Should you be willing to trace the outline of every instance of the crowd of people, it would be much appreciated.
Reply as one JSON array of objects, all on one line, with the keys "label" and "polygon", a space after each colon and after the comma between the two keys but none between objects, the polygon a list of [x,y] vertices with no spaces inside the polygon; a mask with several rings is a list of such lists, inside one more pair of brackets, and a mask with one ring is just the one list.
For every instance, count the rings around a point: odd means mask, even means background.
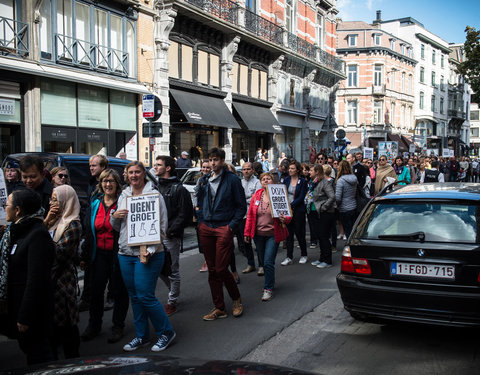
[{"label": "crowd of people", "polygon": [[[267,169],[266,156],[260,149],[255,161],[242,163],[242,180],[237,177],[234,166],[225,163],[225,150],[212,148],[201,166],[202,173],[194,190],[193,200],[176,175],[177,160],[169,156],[157,156],[155,164],[156,181],[148,180],[144,165],[136,160],[126,165],[123,178],[113,169],[108,167],[108,159],[102,155],[92,155],[89,163],[91,178],[89,182],[86,208],[82,209],[76,191],[72,188],[68,169],[59,166],[47,172],[40,157],[27,155],[18,162],[7,162],[4,170],[8,193],[5,209],[9,224],[3,228],[0,246],[0,333],[17,339],[29,365],[57,359],[61,348],[65,358],[79,357],[80,342],[94,339],[102,330],[106,289],[113,302],[112,327],[108,342],[115,343],[123,338],[129,303],[132,307],[135,337],[122,348],[129,352],[150,344],[152,351],[162,351],[170,345],[177,335],[168,318],[177,311],[181,288],[180,261],[185,227],[195,221],[199,248],[206,262],[199,271],[207,273],[213,308],[203,316],[203,320],[210,321],[227,317],[223,287],[232,301],[232,316],[241,317],[243,308],[234,251],[234,236],[246,263],[243,274],[254,272],[264,277],[261,298],[265,302],[273,299],[275,283],[275,264],[279,246],[283,243],[287,256],[279,263],[285,267],[293,264],[297,255],[299,264],[306,264],[310,253],[313,266],[320,269],[332,267],[332,253],[336,251],[337,240],[346,240],[362,207],[360,196],[368,198],[379,193],[388,183],[404,184],[453,181],[478,181],[480,164],[476,159],[424,157],[395,158],[391,165],[384,154],[377,160],[365,159],[361,152],[338,159],[318,153],[315,164],[302,164],[282,154],[275,169]],[[161,242],[147,246],[144,252],[139,246],[129,246],[127,239],[127,198],[150,193],[159,194]],[[268,184],[284,184],[293,215],[274,217],[271,211]],[[78,327],[80,307],[77,268],[85,271],[83,301],[88,306],[88,325],[81,335]],[[155,293],[159,277],[168,289],[167,304],[161,305]],[[157,338],[151,342],[149,324],[153,325]],[[294,237],[298,242],[300,254],[295,254]],[[309,227],[309,246],[307,246],[307,223]],[[180,165],[189,156],[184,153]]]}]

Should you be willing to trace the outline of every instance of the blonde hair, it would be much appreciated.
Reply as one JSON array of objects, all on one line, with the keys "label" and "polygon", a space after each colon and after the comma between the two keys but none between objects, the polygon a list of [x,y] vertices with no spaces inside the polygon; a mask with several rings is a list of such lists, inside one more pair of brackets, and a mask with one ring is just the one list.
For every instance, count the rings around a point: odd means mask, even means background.
[{"label": "blonde hair", "polygon": [[330,176],[332,172],[332,167],[330,165],[326,164],[324,164],[323,167],[324,172],[326,176]]},{"label": "blonde hair", "polygon": [[353,172],[350,163],[345,160],[342,160],[339,164],[338,171],[336,179],[336,181],[343,175],[353,174]]}]

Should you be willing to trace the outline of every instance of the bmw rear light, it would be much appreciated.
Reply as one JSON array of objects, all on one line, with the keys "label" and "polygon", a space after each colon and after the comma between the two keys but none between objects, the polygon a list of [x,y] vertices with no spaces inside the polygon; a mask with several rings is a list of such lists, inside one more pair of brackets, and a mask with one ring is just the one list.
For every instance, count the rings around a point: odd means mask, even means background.
[{"label": "bmw rear light", "polygon": [[351,251],[349,246],[345,246],[345,247],[342,253],[341,266],[341,271],[344,272],[361,274],[366,275],[371,275],[371,269],[368,260],[363,258],[353,258],[351,255]]}]

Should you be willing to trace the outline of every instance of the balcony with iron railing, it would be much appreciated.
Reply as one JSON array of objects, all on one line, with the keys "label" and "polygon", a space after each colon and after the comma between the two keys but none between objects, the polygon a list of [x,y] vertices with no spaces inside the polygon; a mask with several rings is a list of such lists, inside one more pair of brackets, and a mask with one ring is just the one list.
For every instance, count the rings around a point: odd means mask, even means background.
[{"label": "balcony with iron railing", "polygon": [[[303,39],[292,33],[288,32],[283,28],[275,23],[247,9],[241,7],[236,3],[230,0],[183,0],[186,2],[195,6],[212,15],[241,27],[263,39],[282,47],[288,47],[294,52],[304,57],[320,63],[333,70],[342,74],[345,74],[344,62],[339,58],[321,49],[317,46]],[[239,17],[239,10],[244,11],[245,17]],[[284,38],[285,32],[287,36]]]},{"label": "balcony with iron railing", "polygon": [[447,115],[448,113],[448,117],[452,117],[461,119],[465,119],[466,117],[466,115],[464,111],[463,110],[449,109]]},{"label": "balcony with iron railing", "polygon": [[64,35],[56,34],[55,40],[56,60],[57,64],[63,64],[125,77],[129,76],[129,56],[126,52],[105,46],[77,39]]},{"label": "balcony with iron railing", "polygon": [[28,24],[20,21],[18,21],[4,17],[0,17],[0,55],[4,56],[9,55],[16,55],[25,56],[29,54],[29,41],[28,32],[29,28]]},{"label": "balcony with iron railing", "polygon": [[279,45],[283,45],[283,29],[278,25],[266,19],[247,9],[245,9],[245,28],[249,31],[264,39]]},{"label": "balcony with iron railing", "polygon": [[237,10],[239,6],[235,2],[228,0],[184,0],[187,2],[219,18],[232,23],[237,24],[238,17]]}]

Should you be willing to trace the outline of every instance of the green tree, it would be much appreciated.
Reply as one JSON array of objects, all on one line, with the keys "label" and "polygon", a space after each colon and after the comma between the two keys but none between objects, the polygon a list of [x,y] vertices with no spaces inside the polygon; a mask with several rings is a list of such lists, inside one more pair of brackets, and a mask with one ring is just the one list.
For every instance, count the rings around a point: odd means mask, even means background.
[{"label": "green tree", "polygon": [[464,51],[464,61],[458,65],[457,72],[463,76],[470,85],[474,93],[472,96],[472,101],[476,103],[480,103],[480,30],[478,31],[473,27],[467,26],[465,30],[467,34],[463,49]]}]

